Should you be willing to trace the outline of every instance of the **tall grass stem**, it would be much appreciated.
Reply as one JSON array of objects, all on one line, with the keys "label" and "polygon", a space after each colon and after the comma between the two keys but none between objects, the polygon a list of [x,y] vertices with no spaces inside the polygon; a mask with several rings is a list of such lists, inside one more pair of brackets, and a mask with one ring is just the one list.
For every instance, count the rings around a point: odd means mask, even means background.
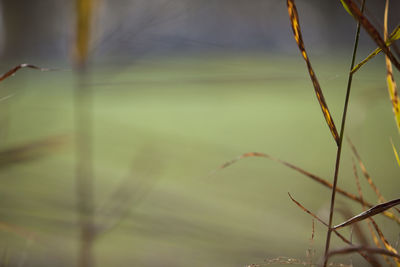
[{"label": "tall grass stem", "polygon": [[[349,73],[345,100],[343,113],[341,123],[340,136],[337,152],[336,159],[334,176],[332,192],[331,197],[329,217],[328,228],[325,249],[325,258],[323,266],[326,267],[327,265],[329,248],[331,239],[333,218],[337,184],[339,171],[340,167],[340,162],[342,150],[343,140],[348,107],[350,96],[353,77],[353,73],[351,71],[355,65],[355,61],[358,47],[361,24],[358,21],[357,26],[352,57],[350,70]],[[365,4],[365,0],[363,0],[361,6],[361,12],[365,11],[364,10]]]},{"label": "tall grass stem", "polygon": [[77,74],[77,84],[75,90],[75,100],[74,98],[75,108],[76,152],[76,183],[77,205],[79,219],[80,233],[80,245],[78,253],[78,267],[94,267],[93,246],[95,237],[94,220],[93,166],[92,145],[92,131],[93,127],[92,112],[92,99],[91,90],[86,81],[88,78],[85,69],[81,69]]}]

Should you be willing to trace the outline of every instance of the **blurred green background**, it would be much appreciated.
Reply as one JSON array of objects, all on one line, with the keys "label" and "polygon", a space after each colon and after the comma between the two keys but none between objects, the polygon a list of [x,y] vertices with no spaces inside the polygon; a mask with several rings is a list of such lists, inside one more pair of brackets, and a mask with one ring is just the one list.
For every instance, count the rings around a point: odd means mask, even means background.
[{"label": "blurred green background", "polygon": [[[245,42],[239,49],[233,41],[210,47],[204,44],[188,50],[179,46],[164,50],[156,46],[142,54],[141,48],[130,54],[129,46],[111,45],[107,53],[94,49],[86,86],[92,90],[93,140],[95,179],[96,224],[106,230],[96,238],[95,250],[96,266],[241,266],[281,256],[305,259],[308,247],[316,250],[315,261],[321,260],[327,230],[316,222],[315,239],[311,244],[312,219],[289,200],[288,193],[327,221],[330,197],[330,191],[298,173],[274,162],[260,158],[247,158],[223,170],[217,170],[220,165],[246,152],[264,152],[297,165],[330,181],[333,176],[336,147],[324,120],[304,63],[297,50],[286,18],[277,26],[286,43],[261,49],[263,40],[255,47]],[[0,102],[1,149],[9,149],[53,136],[60,136],[63,143],[60,149],[45,151],[44,156],[0,165],[0,223],[0,254],[0,260],[7,266],[75,266],[79,238],[76,209],[74,123],[74,90],[78,79],[68,64],[68,54],[62,54],[69,41],[65,36],[64,45],[58,46],[47,56],[40,44],[40,50],[4,50],[3,72],[27,59],[42,67],[61,67],[59,71],[47,72],[23,70],[0,84],[0,97],[8,97]],[[370,174],[385,197],[391,199],[399,197],[399,170],[389,139],[400,149],[400,141],[394,120],[385,82],[384,58],[380,57],[370,62],[355,75],[346,131],[356,146]],[[325,43],[319,46],[319,36],[311,42],[310,56],[335,121],[338,126],[344,99],[351,45],[344,37],[337,51]],[[356,194],[351,152],[345,141],[339,186]],[[399,238],[399,226],[385,218],[377,218],[387,238],[394,245]],[[337,207],[353,214],[361,212],[361,207],[338,195]],[[361,266],[365,263],[356,255],[334,259],[339,262]],[[372,204],[378,201],[360,173],[365,196]],[[374,46],[367,42],[358,55],[362,59]],[[279,11],[285,12],[285,5],[272,0]],[[117,28],[117,36],[124,37],[129,30]],[[333,220],[338,223],[345,219],[338,212]],[[210,7],[204,4],[199,6],[191,5],[199,10]],[[344,245],[334,238],[334,248]],[[311,26],[313,19],[309,18],[304,27]],[[337,13],[346,16],[337,4]],[[10,1],[3,1],[3,12]],[[207,36],[201,42],[212,39],[214,35]],[[149,39],[139,47],[148,47]],[[346,31],[354,32],[354,24]],[[107,39],[100,39],[100,44],[107,43]],[[117,49],[119,55],[109,55]],[[349,237],[349,230],[341,230]],[[299,7],[307,1],[298,1]]]}]

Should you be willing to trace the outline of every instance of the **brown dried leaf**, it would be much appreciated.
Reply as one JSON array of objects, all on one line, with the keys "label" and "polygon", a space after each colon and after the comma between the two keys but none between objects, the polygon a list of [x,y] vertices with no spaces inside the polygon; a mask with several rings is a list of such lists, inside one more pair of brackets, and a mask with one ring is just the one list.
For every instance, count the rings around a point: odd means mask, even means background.
[{"label": "brown dried leaf", "polygon": [[335,125],[332,117],[330,113],[326,102],[319,83],[311,65],[310,61],[306,52],[303,41],[299,22],[299,18],[296,6],[294,0],[287,0],[287,5],[293,32],[294,33],[294,37],[307,66],[309,74],[313,84],[317,98],[326,121],[329,127],[333,137],[337,145],[339,145],[339,136]]},{"label": "brown dried leaf", "polygon": [[0,82],[11,76],[16,73],[16,72],[22,68],[29,68],[38,70],[43,71],[51,71],[55,69],[43,68],[33,65],[24,63],[16,66],[5,73],[1,76],[0,77]]},{"label": "brown dried leaf", "polygon": [[[299,207],[304,211],[310,215],[318,221],[324,225],[328,228],[329,228],[329,225],[312,212],[306,208],[300,203],[297,201],[288,193],[289,196],[292,201]],[[363,252],[358,253],[363,257],[370,263],[374,266],[379,266],[379,265],[375,260],[371,258]],[[333,232],[344,242],[349,245],[352,245],[352,243],[337,231],[334,229],[333,228]]]},{"label": "brown dried leaf", "polygon": [[[353,152],[353,153],[357,159],[362,172],[368,183],[371,187],[377,196],[380,202],[382,203],[386,202],[386,200],[380,192],[378,188],[373,181],[371,177],[367,171],[365,166],[362,161],[360,156],[356,148],[350,139],[351,138],[347,138],[348,141]],[[393,216],[395,216],[398,221],[399,219],[397,216],[393,214]],[[398,208],[395,208],[399,213],[400,211]]]},{"label": "brown dried leaf", "polygon": [[356,4],[351,0],[343,0],[353,15],[354,18],[360,22],[360,23],[370,36],[388,57],[395,67],[400,71],[400,64],[391,52],[383,39],[380,35],[379,33],[369,20],[364,16]]},{"label": "brown dried leaf", "polygon": [[400,255],[396,254],[385,249],[368,247],[362,246],[351,246],[349,247],[336,250],[333,250],[328,253],[327,258],[329,258],[332,256],[342,254],[349,254],[355,252],[359,253],[360,252],[366,252],[374,254],[379,254],[386,255],[391,257],[400,259]]},{"label": "brown dried leaf", "polygon": [[[387,84],[390,98],[392,105],[392,107],[395,117],[396,124],[398,128],[399,133],[400,131],[400,100],[398,94],[397,87],[396,83],[394,79],[391,61],[390,60],[388,56],[385,56],[385,60],[387,72]],[[385,42],[387,42],[389,37],[388,36],[387,28],[388,16],[389,4],[388,0],[386,2],[385,8],[384,23],[384,38]]]},{"label": "brown dried leaf", "polygon": [[[382,248],[378,238],[377,237],[372,227],[372,225],[373,225],[378,233],[382,233],[375,221],[371,218],[368,218],[367,225],[373,241],[378,248]],[[358,191],[360,198],[363,199],[363,195],[358,175],[355,162],[352,158],[353,168],[354,174]],[[383,255],[383,257],[388,266],[393,266],[393,265],[389,258],[385,255]],[[363,211],[367,210],[366,209],[365,205],[363,205]],[[382,234],[381,239],[386,240]]]},{"label": "brown dried leaf", "polygon": [[[372,52],[363,60],[352,69],[351,72],[353,74],[357,71],[365,64],[370,60],[380,53],[382,50],[382,49],[378,47]],[[390,46],[395,43],[393,42],[400,38],[400,26],[399,24],[391,34],[388,40],[385,40],[387,46]],[[396,47],[395,45],[392,47]]]},{"label": "brown dried leaf", "polygon": [[400,199],[396,199],[380,204],[379,204],[365,211],[338,225],[333,227],[333,229],[338,229],[352,224],[363,220],[383,212],[395,206],[400,204]]},{"label": "brown dried leaf", "polygon": [[[250,152],[243,154],[238,157],[237,158],[223,164],[218,169],[223,169],[228,167],[233,164],[242,159],[250,157],[257,157],[266,158],[272,160],[288,167],[298,172],[327,187],[331,189],[333,188],[333,185],[326,180],[315,175],[307,171],[306,171],[299,167],[287,162],[273,157],[267,154],[258,152]],[[372,207],[373,205],[367,202],[362,200],[355,195],[344,190],[339,187],[336,187],[337,192],[350,199],[364,205],[368,207]],[[385,211],[384,216],[393,220],[400,224],[400,220],[391,212]],[[211,174],[215,172],[215,169]]]}]

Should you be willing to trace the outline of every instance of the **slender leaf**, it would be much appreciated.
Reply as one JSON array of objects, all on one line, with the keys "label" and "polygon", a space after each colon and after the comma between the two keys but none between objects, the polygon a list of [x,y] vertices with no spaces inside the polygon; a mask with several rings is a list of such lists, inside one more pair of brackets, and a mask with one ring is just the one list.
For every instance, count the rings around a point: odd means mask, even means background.
[{"label": "slender leaf", "polygon": [[296,6],[294,0],[287,0],[287,5],[293,32],[294,33],[294,37],[302,55],[306,63],[310,77],[312,81],[317,98],[326,121],[329,127],[335,141],[339,146],[339,136],[335,125],[332,117],[330,113],[326,102],[319,83],[312,67],[306,51],[304,45],[303,41],[299,22],[299,18]]},{"label": "slender leaf", "polygon": [[395,206],[400,204],[400,197],[399,199],[391,200],[391,201],[380,204],[377,205],[357,215],[342,223],[338,225],[333,227],[333,229],[338,229],[352,224],[363,220],[383,212]]},{"label": "slender leaf", "polygon": [[[387,240],[383,234],[383,233],[376,222],[371,218],[369,218],[371,221],[382,242],[387,250],[396,254],[398,254],[397,250],[392,246],[390,244]],[[396,264],[398,267],[400,266],[400,262],[399,259],[395,258]]]},{"label": "slender leaf", "polygon": [[0,77],[0,82],[13,75],[19,70],[22,68],[29,68],[38,70],[43,71],[50,71],[55,69],[43,68],[33,65],[24,63],[16,66],[8,71],[2,75]]},{"label": "slender leaf", "polygon": [[392,146],[397,162],[400,167],[400,160],[399,155],[395,146],[394,145],[392,139],[391,142]]},{"label": "slender leaf", "polygon": [[[395,117],[396,124],[398,128],[399,133],[400,131],[400,101],[398,95],[396,82],[395,82],[393,74],[392,65],[388,56],[385,56],[385,60],[387,72],[387,82],[389,94],[392,104],[392,106]],[[389,2],[387,0],[386,2],[385,8],[384,23],[384,40],[386,41],[388,40],[388,36],[387,29]]]},{"label": "slender leaf", "polygon": [[[379,47],[372,52],[363,60],[358,64],[351,70],[351,73],[354,73],[358,70],[366,63],[380,53],[383,50]],[[391,34],[386,42],[387,47],[392,45],[394,41],[398,40],[400,37],[400,26],[399,24]]]},{"label": "slender leaf", "polygon": [[357,253],[361,251],[370,253],[375,254],[380,254],[385,255],[396,258],[400,259],[400,255],[396,254],[385,249],[376,248],[360,246],[353,246],[349,247],[335,250],[330,251],[327,256],[329,258],[332,256],[342,254],[349,254],[354,252],[358,252]]},{"label": "slender leaf", "polygon": [[[245,158],[252,157],[257,157],[266,158],[272,160],[290,168],[319,183],[331,189],[332,189],[333,185],[328,181],[301,168],[288,162],[275,158],[267,154],[258,152],[250,152],[241,155],[234,159],[221,165],[219,169],[227,168],[238,161]],[[344,190],[339,187],[336,187],[337,192],[350,199],[364,205],[368,207],[372,207],[373,205],[367,202],[362,200],[355,195]],[[385,211],[384,216],[393,220],[400,224],[400,220],[391,212]],[[217,170],[213,170],[211,174],[215,172]]]},{"label": "slender leaf", "polygon": [[[399,100],[397,92],[396,84],[394,80],[392,69],[392,65],[388,56],[385,56],[385,59],[387,71],[387,80],[389,93],[391,100],[395,117],[397,124],[398,129],[400,132],[400,113]],[[376,223],[373,220],[373,224],[377,227],[375,227],[379,235],[387,250],[392,252],[398,254],[397,250],[391,246]],[[384,16],[384,40],[387,41],[388,39],[388,34],[387,30],[388,18],[389,2],[390,1],[386,0]],[[398,267],[400,267],[400,259],[395,258],[396,263]]]},{"label": "slender leaf", "polygon": [[[378,248],[382,248],[378,238],[375,233],[373,229],[372,224],[375,221],[371,218],[369,218],[367,222],[367,225],[372,238],[374,243]],[[359,195],[360,198],[363,199],[363,195],[359,178],[357,171],[357,168],[353,157],[352,159],[353,171],[356,183],[357,188]],[[389,258],[385,255],[383,255],[383,257],[388,266],[392,267],[393,265]],[[376,223],[373,225],[376,226],[376,230],[378,231],[379,229]],[[366,209],[366,207],[364,204],[363,206],[363,211],[367,210]]]},{"label": "slender leaf", "polygon": [[375,42],[389,58],[390,60],[400,72],[400,64],[391,52],[383,39],[380,35],[379,33],[369,20],[365,17],[357,6],[352,0],[343,0],[353,15],[354,18],[360,22],[363,27]]},{"label": "slender leaf", "polygon": [[[293,198],[289,192],[288,194],[290,198],[297,206],[310,215],[325,226],[329,228],[329,225],[312,212],[306,208],[300,203]],[[379,266],[379,264],[373,259],[369,257],[369,256],[362,252],[358,253],[374,266]],[[352,245],[352,243],[336,230],[333,230],[333,231],[341,240],[349,245]]]},{"label": "slender leaf", "polygon": [[345,10],[352,16],[353,16],[353,15],[350,10],[346,3],[342,0],[340,0]]},{"label": "slender leaf", "polygon": [[[362,172],[368,183],[374,191],[378,198],[381,203],[386,202],[386,200],[380,192],[380,191],[373,181],[371,177],[367,171],[365,166],[356,148],[352,142],[348,137],[347,139],[348,141],[352,150],[358,161]],[[392,214],[398,219],[396,219],[398,222],[399,218],[396,215]],[[399,212],[400,214],[400,210],[398,208],[394,208]]]},{"label": "slender leaf", "polygon": [[365,166],[362,161],[360,156],[356,148],[352,142],[348,137],[347,139],[348,141],[353,152],[353,153],[357,159],[362,172],[368,183],[374,191],[378,198],[380,202],[386,202],[385,198],[383,197],[378,188],[374,183],[371,177],[367,171]]}]

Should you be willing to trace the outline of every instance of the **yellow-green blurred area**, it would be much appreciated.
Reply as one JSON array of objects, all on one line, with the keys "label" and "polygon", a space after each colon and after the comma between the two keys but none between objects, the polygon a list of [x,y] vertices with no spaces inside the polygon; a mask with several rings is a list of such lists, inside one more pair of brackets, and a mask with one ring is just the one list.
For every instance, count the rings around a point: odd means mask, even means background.
[{"label": "yellow-green blurred area", "polygon": [[[312,218],[290,201],[287,192],[326,221],[329,209],[330,191],[306,177],[275,162],[260,158],[246,158],[225,169],[217,170],[220,165],[246,152],[264,152],[297,165],[330,181],[333,176],[336,147],[322,114],[301,56],[282,56],[265,53],[209,54],[143,58],[124,68],[105,65],[94,66],[88,74],[86,86],[92,89],[93,141],[95,184],[96,226],[104,230],[95,241],[96,266],[244,266],[280,256],[306,259],[307,248],[316,249],[314,261],[321,261],[327,228],[315,222],[315,239],[310,243],[312,232]],[[41,72],[25,69],[0,84],[1,96],[11,96],[0,103],[1,149],[7,149],[53,136],[61,138],[63,145],[29,160],[1,165],[0,173],[0,222],[6,223],[10,228],[0,226],[0,260],[12,266],[75,266],[78,246],[78,230],[76,206],[73,91],[77,84],[75,72],[67,70]],[[400,141],[395,124],[386,87],[383,58],[378,58],[368,64],[355,75],[346,132],[356,146],[373,180],[388,200],[399,197],[399,170],[389,139],[400,149]],[[345,57],[324,55],[311,58],[335,122],[339,125],[343,105],[349,59]],[[352,154],[345,141],[339,186],[353,193],[357,192],[352,167]],[[353,215],[362,211],[362,207],[338,195],[334,223],[343,222],[342,212]],[[394,245],[398,239],[400,226],[378,214],[377,220],[388,240]],[[333,258],[335,262],[362,266],[366,263],[357,255]],[[377,199],[360,172],[364,196],[372,203],[377,203]],[[345,245],[334,237],[333,249]],[[350,239],[350,228],[340,231]],[[2,64],[2,71],[9,65]]]},{"label": "yellow-green blurred area", "polygon": [[[303,60],[293,37],[285,1],[279,0],[98,0],[94,1],[44,0],[39,1],[0,0],[0,74],[23,62],[53,70],[23,69],[0,83],[0,266],[36,267],[65,266],[89,267],[126,266],[153,267],[224,266],[262,266],[277,259],[289,259],[293,262],[322,263],[327,229],[295,205],[289,198],[288,193],[323,220],[328,221],[331,191],[300,173],[267,158],[245,158],[226,168],[219,167],[247,152],[262,152],[300,167],[332,183],[337,149],[323,116]],[[391,143],[400,150],[400,136],[395,123],[386,83],[386,71],[383,55],[379,55],[355,73],[345,133],[355,145],[372,179],[388,201],[399,197],[399,170]],[[297,4],[305,46],[338,130],[342,114],[356,23],[338,1],[298,0]],[[345,139],[338,185],[357,196],[351,149]],[[338,194],[336,199],[334,225],[363,211],[360,205]],[[378,214],[376,220],[389,242],[398,249],[400,229],[397,223]],[[383,28],[383,0],[368,0],[365,14],[379,30]],[[372,247],[371,235],[363,221],[360,228],[348,227],[339,231],[357,245],[365,238]],[[357,63],[377,47],[365,31],[361,31]],[[342,266],[366,266],[365,260],[355,254],[331,259]],[[364,196],[370,203],[377,204],[377,199],[356,163]],[[388,32],[398,25],[399,1],[390,1]],[[334,235],[331,249],[346,246]],[[90,222],[92,189],[94,193],[94,224]],[[400,55],[396,43],[392,47],[393,54]],[[400,76],[395,68],[393,77],[400,82]],[[94,172],[92,188],[90,175],[91,164]],[[90,263],[92,244],[95,261]],[[96,240],[91,243],[92,229]]]}]

